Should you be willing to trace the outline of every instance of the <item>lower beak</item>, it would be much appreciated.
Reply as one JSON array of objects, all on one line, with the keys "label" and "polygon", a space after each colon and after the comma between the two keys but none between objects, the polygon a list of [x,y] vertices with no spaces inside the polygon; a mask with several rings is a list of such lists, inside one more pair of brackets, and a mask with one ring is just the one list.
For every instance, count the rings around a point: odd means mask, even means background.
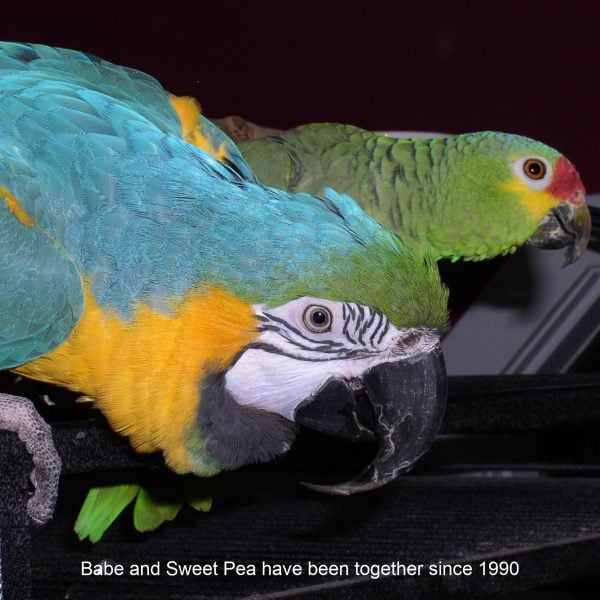
[{"label": "lower beak", "polygon": [[[375,439],[379,446],[377,454],[371,464],[355,478],[345,483],[330,485],[303,484],[310,488],[322,492],[339,495],[348,495],[381,487],[412,467],[416,460],[428,450],[440,427],[445,408],[446,394],[446,375],[441,349],[437,348],[412,360],[384,363],[367,371],[359,384],[356,380],[336,380],[331,382],[314,398],[299,407],[295,415],[295,422],[313,429],[351,440],[364,440]],[[360,384],[365,394],[361,397],[357,393]]]},{"label": "lower beak", "polygon": [[591,234],[591,218],[589,210],[586,204],[576,205],[564,201],[546,215],[533,235],[527,243],[533,246],[548,249],[556,249],[566,247],[564,266],[574,263],[585,250]]}]

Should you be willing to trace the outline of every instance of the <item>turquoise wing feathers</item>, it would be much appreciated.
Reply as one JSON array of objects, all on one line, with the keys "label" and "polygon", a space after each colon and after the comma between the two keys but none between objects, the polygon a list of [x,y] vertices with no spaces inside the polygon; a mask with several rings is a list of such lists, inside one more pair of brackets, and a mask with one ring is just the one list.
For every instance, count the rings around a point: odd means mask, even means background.
[{"label": "turquoise wing feathers", "polygon": [[[174,109],[169,100],[169,95],[155,78],[134,69],[117,65],[83,52],[49,47],[35,44],[0,43],[0,76],[3,80],[3,90],[11,90],[7,76],[18,72],[14,89],[19,92],[21,85],[44,86],[53,92],[67,82],[78,88],[85,89],[127,106],[162,131],[177,136],[181,134],[181,125]],[[201,125],[216,149],[224,145],[227,151],[226,162],[246,179],[255,181],[255,176],[235,144],[225,133],[204,117],[200,116]]]},{"label": "turquoise wing feathers", "polygon": [[[365,302],[383,285],[406,291],[408,299],[423,282],[413,276],[422,268],[422,258],[412,255],[395,236],[361,212],[352,199],[331,193],[328,199],[299,194],[295,197],[275,189],[255,185],[238,171],[184,140],[164,125],[165,120],[146,108],[143,102],[130,102],[116,89],[112,98],[106,94],[107,88],[89,81],[103,64],[88,59],[89,68],[69,63],[68,73],[55,73],[52,60],[67,61],[82,54],[58,51],[60,59],[29,60],[30,69],[3,69],[0,130],[4,159],[0,164],[0,186],[12,192],[24,210],[48,236],[57,241],[77,265],[99,302],[128,318],[135,303],[142,300],[154,308],[169,310],[169,300],[182,297],[199,283],[216,285],[248,303],[278,304],[297,288],[316,297],[327,297],[332,289],[358,300],[353,282],[358,268],[364,278]],[[360,239],[372,239],[382,250],[381,256],[400,263],[381,266],[395,275],[383,282],[365,256],[363,267],[347,259],[351,253],[362,254]],[[391,293],[381,290],[376,296],[395,298],[389,317],[403,314],[399,324],[412,319]],[[425,277],[436,305],[440,291],[436,277]],[[278,286],[282,261],[286,261],[286,286]],[[9,44],[12,56],[24,54]],[[43,50],[32,46],[27,57]],[[315,245],[315,239],[329,240],[327,244]],[[55,51],[42,49],[53,57]]]},{"label": "turquoise wing feathers", "polygon": [[60,246],[37,227],[20,223],[0,195],[0,229],[3,233],[0,257],[0,359],[0,369],[10,368],[42,356],[62,343],[71,331],[81,316],[83,308],[82,283],[76,266]]}]

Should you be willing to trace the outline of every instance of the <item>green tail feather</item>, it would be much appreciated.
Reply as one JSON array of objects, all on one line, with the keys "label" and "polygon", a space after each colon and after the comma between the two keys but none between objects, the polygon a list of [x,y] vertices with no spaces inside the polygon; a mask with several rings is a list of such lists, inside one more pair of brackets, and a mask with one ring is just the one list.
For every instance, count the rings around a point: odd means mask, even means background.
[{"label": "green tail feather", "polygon": [[212,496],[204,496],[188,500],[188,504],[198,512],[207,512],[211,510],[212,506]]},{"label": "green tail feather", "polygon": [[74,529],[81,541],[88,537],[92,543],[98,542],[113,522],[138,494],[140,486],[136,484],[120,484],[111,486],[95,487],[90,490],[79,513]]},{"label": "green tail feather", "polygon": [[171,521],[176,517],[185,502],[180,500],[171,501],[153,496],[146,488],[141,487],[139,491],[134,509],[133,518],[134,526],[137,531],[146,532],[154,530],[166,521]]},{"label": "green tail feather", "polygon": [[186,503],[199,512],[206,512],[211,509],[214,484],[213,479],[204,479],[193,476],[179,476],[169,473],[151,471],[145,479],[144,484],[123,484],[100,486],[91,489],[88,494],[81,509],[74,528],[80,540],[88,538],[94,543],[98,542],[120,514],[134,499],[136,500],[133,512],[133,522],[136,530],[142,532],[153,531],[165,522],[174,520],[182,507]]},{"label": "green tail feather", "polygon": [[211,479],[205,479],[193,477],[176,477],[174,486],[170,486],[168,490],[151,491],[145,487],[141,487],[136,502],[133,516],[135,530],[142,532],[153,531],[164,522],[174,520],[182,507],[187,503],[199,512],[208,512],[212,506],[212,499],[213,483]]},{"label": "green tail feather", "polygon": [[202,478],[192,477],[182,481],[184,496],[187,503],[198,512],[206,512],[211,511],[215,484],[215,478]]}]

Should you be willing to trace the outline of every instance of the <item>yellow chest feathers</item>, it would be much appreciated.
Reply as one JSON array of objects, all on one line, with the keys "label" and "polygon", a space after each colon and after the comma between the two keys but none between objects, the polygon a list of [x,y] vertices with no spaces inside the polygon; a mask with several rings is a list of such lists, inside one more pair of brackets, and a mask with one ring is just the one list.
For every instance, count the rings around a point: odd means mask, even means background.
[{"label": "yellow chest feathers", "polygon": [[243,347],[256,339],[254,311],[250,305],[219,290],[213,289],[191,294],[175,305],[169,315],[142,305],[137,307],[131,320],[127,321],[114,312],[102,309],[87,288],[84,315],[70,337],[56,350],[15,370],[26,376],[64,386],[92,397],[113,428],[129,436],[135,448],[144,453],[163,449],[167,461],[176,471],[185,472],[191,469],[182,443],[183,431],[193,423],[200,398],[199,386],[203,373],[226,368]]}]

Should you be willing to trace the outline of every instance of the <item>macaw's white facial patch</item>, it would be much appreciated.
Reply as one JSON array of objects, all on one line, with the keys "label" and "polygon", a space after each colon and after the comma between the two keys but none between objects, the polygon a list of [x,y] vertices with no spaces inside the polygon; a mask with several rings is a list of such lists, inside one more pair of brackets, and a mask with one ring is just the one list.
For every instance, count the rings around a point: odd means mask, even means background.
[{"label": "macaw's white facial patch", "polygon": [[297,406],[308,398],[314,396],[330,379],[341,378],[348,380],[360,379],[366,371],[384,362],[409,361],[431,351],[439,342],[438,335],[430,330],[416,328],[398,329],[380,311],[353,303],[331,301],[317,298],[303,297],[272,309],[266,309],[261,305],[255,305],[260,335],[251,347],[247,348],[225,376],[226,389],[239,404],[251,406],[273,412],[292,420]]}]

